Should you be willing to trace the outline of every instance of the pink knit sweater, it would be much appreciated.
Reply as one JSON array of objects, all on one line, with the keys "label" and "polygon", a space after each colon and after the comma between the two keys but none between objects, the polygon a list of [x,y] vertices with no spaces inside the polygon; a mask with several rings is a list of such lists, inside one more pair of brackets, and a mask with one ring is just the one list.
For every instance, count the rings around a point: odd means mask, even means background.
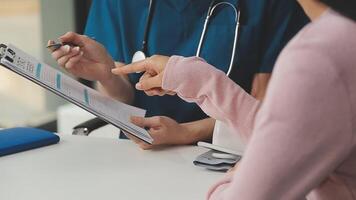
[{"label": "pink knit sweater", "polygon": [[356,39],[356,23],[332,11],[327,11],[322,17],[309,25],[290,43],[282,53],[276,65],[265,100],[262,104],[254,99],[220,71],[198,58],[172,57],[167,65],[163,82],[163,89],[174,91],[184,100],[197,103],[205,112],[214,118],[224,121],[242,134],[248,143],[244,157],[238,169],[233,173],[228,174],[209,191],[208,199],[218,200],[298,200],[302,199],[325,200],[345,200],[356,199]]}]

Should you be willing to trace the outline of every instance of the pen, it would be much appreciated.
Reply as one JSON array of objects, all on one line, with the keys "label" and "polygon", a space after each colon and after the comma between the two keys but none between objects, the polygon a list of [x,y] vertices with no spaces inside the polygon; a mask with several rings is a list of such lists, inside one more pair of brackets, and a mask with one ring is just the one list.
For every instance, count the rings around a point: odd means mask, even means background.
[{"label": "pen", "polygon": [[[57,50],[61,47],[65,45],[70,45],[68,46],[73,47],[78,46],[72,43],[62,42],[64,43],[55,43],[47,46],[46,48],[52,51],[56,51]],[[95,40],[95,37],[89,37],[93,40]]]},{"label": "pen", "polygon": [[46,48],[52,51],[56,51],[57,50],[61,47],[65,45],[68,45],[72,47],[77,46],[71,43],[53,43],[55,44],[48,45]]}]

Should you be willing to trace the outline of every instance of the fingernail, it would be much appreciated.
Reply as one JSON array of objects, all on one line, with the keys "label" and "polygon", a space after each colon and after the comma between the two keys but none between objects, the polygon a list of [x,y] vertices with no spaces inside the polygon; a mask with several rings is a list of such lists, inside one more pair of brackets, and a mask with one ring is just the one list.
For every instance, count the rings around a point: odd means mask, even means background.
[{"label": "fingernail", "polygon": [[118,69],[117,68],[113,68],[111,71],[112,73],[117,74],[118,73]]},{"label": "fingernail", "polygon": [[136,89],[141,90],[142,88],[142,84],[140,83],[138,83],[135,85]]},{"label": "fingernail", "polygon": [[73,51],[79,51],[80,49],[80,47],[78,46],[76,47],[75,48],[74,46]]},{"label": "fingernail", "polygon": [[69,52],[70,50],[70,46],[69,45],[65,45],[64,48],[65,52]]}]

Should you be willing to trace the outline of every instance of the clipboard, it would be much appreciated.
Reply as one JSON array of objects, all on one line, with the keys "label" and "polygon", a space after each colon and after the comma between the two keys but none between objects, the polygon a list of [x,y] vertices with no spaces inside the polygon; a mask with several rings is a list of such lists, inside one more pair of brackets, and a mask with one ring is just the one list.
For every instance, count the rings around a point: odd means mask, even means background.
[{"label": "clipboard", "polygon": [[[71,78],[67,75],[39,61],[21,50],[10,44],[8,45],[0,44],[0,65],[42,87],[60,97],[78,106],[127,133],[149,144],[153,144],[153,139],[148,132],[148,131],[129,122],[129,115],[131,114],[141,116],[145,115],[146,111],[123,103],[105,96],[94,90]],[[48,70],[53,74],[56,74],[57,78],[54,82],[50,84],[40,78],[42,74],[41,73],[43,69]],[[66,80],[68,83],[66,84],[69,89],[73,89],[72,94],[68,89],[67,93],[59,87],[62,80]],[[82,89],[84,98],[83,100],[78,99],[74,94],[78,89]],[[97,102],[97,105],[101,105],[102,109],[89,104],[92,102],[99,101],[99,99],[105,102]],[[105,108],[106,104],[110,104],[109,108]],[[96,98],[90,99],[91,95]],[[121,108],[116,111],[115,108]],[[115,114],[115,113],[123,112],[120,114]],[[53,85],[57,83],[57,87]]]}]

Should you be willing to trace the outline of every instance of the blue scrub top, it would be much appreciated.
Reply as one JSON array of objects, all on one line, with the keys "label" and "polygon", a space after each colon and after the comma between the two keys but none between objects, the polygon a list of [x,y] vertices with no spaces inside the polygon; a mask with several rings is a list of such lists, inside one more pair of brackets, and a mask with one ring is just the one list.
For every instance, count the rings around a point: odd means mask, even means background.
[{"label": "blue scrub top", "polygon": [[[295,0],[240,0],[238,4],[237,0],[230,0],[235,5],[239,5],[241,12],[241,26],[234,67],[229,77],[247,91],[250,91],[254,74],[261,72],[270,73],[281,50],[286,44],[309,20]],[[94,38],[105,46],[115,60],[126,63],[130,63],[133,55],[137,50],[141,50],[148,9],[149,0],[93,0],[86,28],[85,34]],[[148,41],[148,56],[156,54],[171,56],[172,55],[195,56],[204,22],[210,2],[209,0],[156,0],[155,10],[151,24]],[[210,22],[201,55],[207,62],[227,73],[230,61],[235,28],[234,21],[236,14],[226,7],[217,10]],[[147,116],[168,116],[181,123],[202,119],[207,116],[194,104],[184,102],[178,96],[150,97],[140,91],[136,91],[134,105],[147,110]],[[130,79],[134,85],[139,80],[140,74],[131,74]]]}]

